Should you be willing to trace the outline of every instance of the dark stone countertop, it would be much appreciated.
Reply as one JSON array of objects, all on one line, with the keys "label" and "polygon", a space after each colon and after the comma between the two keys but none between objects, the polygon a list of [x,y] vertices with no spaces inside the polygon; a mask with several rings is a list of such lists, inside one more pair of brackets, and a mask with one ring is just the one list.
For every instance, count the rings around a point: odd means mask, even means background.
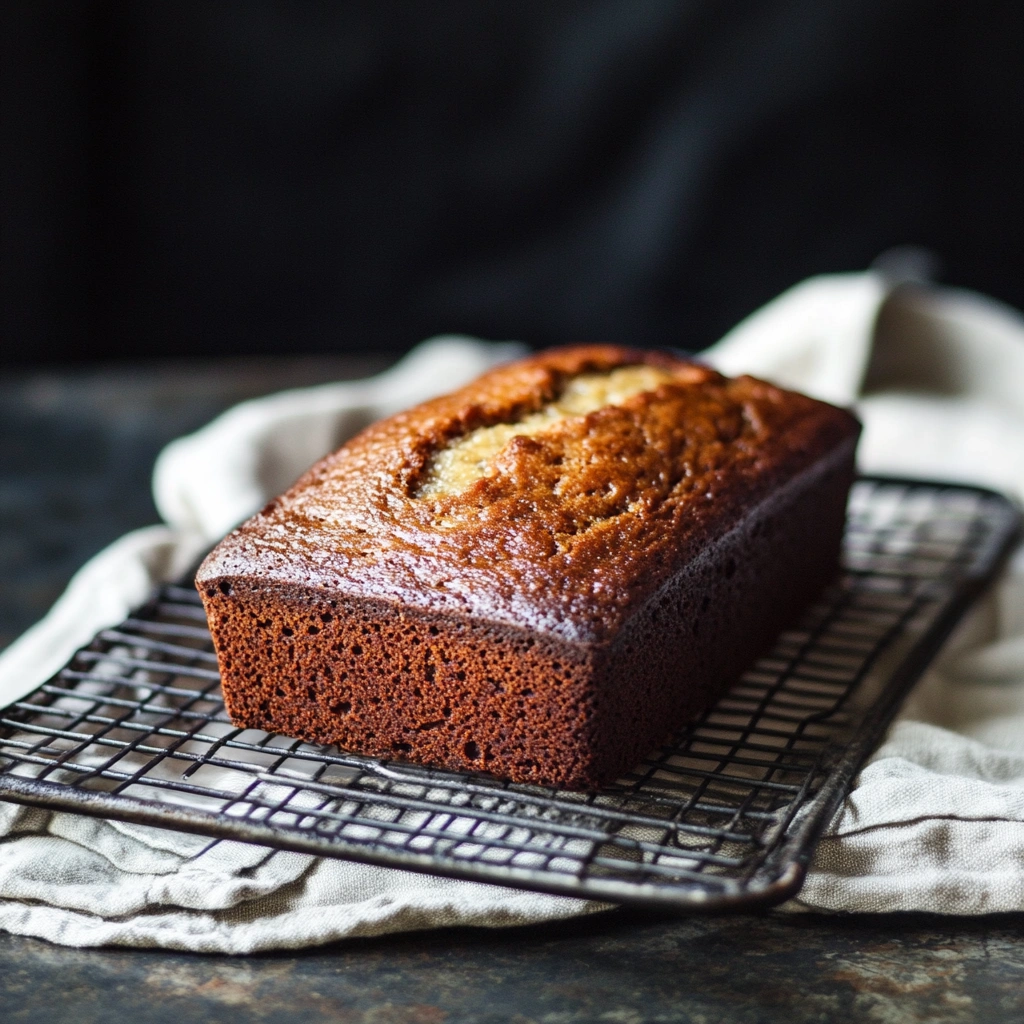
[{"label": "dark stone countertop", "polygon": [[[575,921],[509,930],[457,929],[344,942],[314,950],[234,958],[118,949],[76,950],[0,933],[0,1021],[82,1024],[132,1018],[137,1024],[252,1021],[430,1022],[612,1022],[807,1022],[811,1021],[948,1022],[1024,1020],[1024,914],[966,919],[913,915],[847,917],[774,913],[713,918],[683,918],[623,910]],[[73,571],[91,554],[127,530],[156,520],[147,482],[153,458],[166,440],[196,427],[233,402],[278,388],[365,374],[383,363],[371,359],[267,360],[9,372],[0,375],[0,647],[45,612]]]},{"label": "dark stone countertop", "polygon": [[485,1024],[508,1021],[522,1024],[681,1022],[787,1022],[871,1021],[886,1024],[1024,1020],[1024,958],[1021,951],[1023,915],[960,920],[912,915],[845,918],[784,914],[681,919],[618,910],[589,920],[498,931],[458,929],[345,942],[304,952],[230,958],[147,951],[62,949],[37,940],[0,936],[0,1006],[5,1021],[87,1023],[133,1019],[138,1024],[266,1022],[270,1024],[323,1021],[357,1024]]}]

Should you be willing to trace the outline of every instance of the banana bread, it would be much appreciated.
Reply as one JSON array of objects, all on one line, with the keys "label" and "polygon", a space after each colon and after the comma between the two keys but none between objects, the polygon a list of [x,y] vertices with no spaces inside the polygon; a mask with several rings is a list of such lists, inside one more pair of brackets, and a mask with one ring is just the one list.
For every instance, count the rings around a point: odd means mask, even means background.
[{"label": "banana bread", "polygon": [[228,536],[205,560],[197,577],[219,658],[226,707],[233,722],[371,755],[491,773],[517,781],[587,789],[610,782],[717,697],[835,573],[859,424],[845,411],[749,377],[727,379],[707,367],[663,353],[588,345],[552,350],[491,371],[459,391],[379,422],[315,465],[293,487]]}]

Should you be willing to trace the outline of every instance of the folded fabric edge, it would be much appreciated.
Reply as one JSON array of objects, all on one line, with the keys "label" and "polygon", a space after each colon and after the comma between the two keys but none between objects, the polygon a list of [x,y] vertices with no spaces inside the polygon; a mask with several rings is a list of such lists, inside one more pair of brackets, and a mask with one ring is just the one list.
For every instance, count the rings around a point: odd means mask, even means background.
[{"label": "folded fabric edge", "polygon": [[249,904],[226,914],[156,910],[118,922],[46,905],[0,899],[0,930],[74,947],[118,946],[174,949],[191,952],[242,955],[264,951],[295,949],[352,938],[384,936],[391,933],[453,927],[514,928],[612,910],[611,905],[509,890],[486,891],[497,887],[476,886],[480,891],[476,900],[454,898],[447,892],[424,893],[414,902],[395,900],[385,894],[352,904],[320,905],[314,909],[304,905],[279,913],[260,916],[259,907]]}]

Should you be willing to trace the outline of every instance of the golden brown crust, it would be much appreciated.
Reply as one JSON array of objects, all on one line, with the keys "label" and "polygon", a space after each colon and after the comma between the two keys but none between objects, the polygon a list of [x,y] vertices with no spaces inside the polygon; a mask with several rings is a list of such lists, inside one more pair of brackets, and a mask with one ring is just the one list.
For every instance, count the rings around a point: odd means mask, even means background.
[{"label": "golden brown crust", "polygon": [[[721,530],[743,510],[857,430],[856,421],[844,411],[748,377],[729,380],[710,369],[669,355],[607,346],[589,346],[550,351],[489,372],[467,387],[371,426],[315,466],[286,493],[226,539],[204,564],[199,579],[254,573],[282,582],[303,582],[348,593],[517,625],[592,643],[613,636],[637,606],[695,552],[711,530]],[[569,421],[542,437],[516,438],[497,459],[497,472],[461,494],[430,500],[412,497],[432,451],[478,426],[513,420],[551,400],[570,376],[641,362],[664,366],[678,373],[681,382]]]},{"label": "golden brown crust", "polygon": [[[457,767],[482,767],[513,778],[577,786],[605,781],[713,697],[834,570],[858,424],[849,413],[749,377],[728,380],[709,368],[663,353],[591,345],[550,351],[492,371],[459,391],[373,425],[308,471],[289,491],[225,539],[203,564],[197,579],[217,642],[228,706],[236,720],[355,749]],[[571,377],[640,363],[667,368],[674,381],[506,445],[484,476],[461,493],[426,499],[415,495],[431,458],[441,447],[479,427],[517,420],[555,399]],[[649,645],[660,616],[667,648],[645,654],[639,636]],[[703,637],[685,618],[705,609]]]}]

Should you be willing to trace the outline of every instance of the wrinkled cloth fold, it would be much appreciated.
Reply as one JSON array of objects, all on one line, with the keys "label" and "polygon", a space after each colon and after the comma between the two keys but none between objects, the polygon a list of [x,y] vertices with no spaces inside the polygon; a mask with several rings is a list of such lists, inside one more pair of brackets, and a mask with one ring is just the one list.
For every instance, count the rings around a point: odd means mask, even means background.
[{"label": "wrinkled cloth fold", "polygon": [[[995,587],[978,603],[911,694],[880,748],[873,754],[821,845],[794,907],[849,911],[925,911],[960,914],[1024,910],[1024,557],[1019,551]],[[858,409],[865,426],[857,460],[864,471],[978,483],[1024,499],[1024,321],[1018,313],[973,293],[896,283],[876,273],[813,279],[794,288],[735,329],[705,356],[726,373],[749,372]]]},{"label": "wrinkled cloth fold", "polygon": [[[234,953],[317,944],[349,936],[460,924],[507,926],[600,911],[601,904],[351,863],[0,803],[0,928],[72,945],[123,944]],[[879,750],[873,755],[823,841],[795,908],[865,911],[916,910],[963,914],[1024,909],[1024,563],[1019,557],[967,620],[911,696]],[[729,374],[748,372],[858,409],[866,425],[859,459],[864,470],[972,481],[1024,496],[1024,322],[1012,311],[971,293],[904,284],[879,272],[818,277],[797,286],[745,321],[701,357]],[[164,524],[125,536],[80,570],[49,615],[0,656],[0,706],[33,690],[99,629],[117,623],[160,582],[176,578],[209,545],[285,487],[313,461],[375,418],[459,385],[522,349],[459,338],[427,341],[389,372],[369,380],[302,389],[244,403],[163,452],[154,471],[154,493]]]}]

